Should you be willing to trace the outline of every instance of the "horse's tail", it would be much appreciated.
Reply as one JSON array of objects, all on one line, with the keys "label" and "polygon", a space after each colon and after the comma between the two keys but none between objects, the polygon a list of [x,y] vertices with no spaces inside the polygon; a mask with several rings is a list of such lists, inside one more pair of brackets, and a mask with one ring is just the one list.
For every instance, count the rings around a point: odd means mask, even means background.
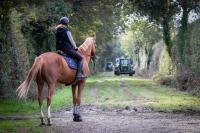
[{"label": "horse's tail", "polygon": [[42,63],[42,58],[40,57],[36,57],[36,58],[33,65],[32,66],[28,74],[28,76],[27,76],[25,81],[20,85],[16,91],[18,93],[18,97],[21,98],[25,98],[29,90],[29,89],[31,82],[36,76],[41,69]]}]

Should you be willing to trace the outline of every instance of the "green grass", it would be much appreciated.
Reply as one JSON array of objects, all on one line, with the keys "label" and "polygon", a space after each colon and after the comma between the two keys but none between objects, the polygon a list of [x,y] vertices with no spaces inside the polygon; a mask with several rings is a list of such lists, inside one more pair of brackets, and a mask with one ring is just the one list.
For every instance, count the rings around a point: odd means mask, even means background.
[{"label": "green grass", "polygon": [[[142,79],[138,77],[120,76],[115,76],[109,73],[103,73],[103,74],[90,78],[88,81],[90,85],[86,86],[84,96],[88,98],[83,102],[88,103],[93,104],[97,104],[103,107],[104,108],[123,108],[127,106],[141,106],[162,110],[177,110],[192,109],[200,111],[200,100],[199,98],[185,92],[182,92],[175,89],[164,86],[162,86],[148,79]],[[97,98],[91,98],[91,96],[88,96],[91,89],[92,90],[93,89],[92,84],[96,88],[99,95]],[[129,92],[123,92],[120,87],[120,83],[123,81],[124,82],[128,91]],[[95,102],[98,101],[98,103]]]},{"label": "green grass", "polygon": [[[173,88],[170,88],[156,84],[151,81],[147,80],[148,81],[143,81],[143,83],[137,82],[139,81],[133,82],[135,81],[131,82],[129,80],[128,84],[130,85],[131,94],[132,93],[136,96],[141,98],[140,104],[141,103],[143,103],[143,106],[145,106],[157,109],[164,110],[179,110],[190,109],[199,110],[200,112],[200,100],[199,98],[185,92],[178,91]],[[149,99],[146,101],[145,103],[145,99]]]},{"label": "green grass", "polygon": [[35,113],[36,111],[37,109],[38,111],[38,106],[36,102],[25,101],[17,100],[0,100],[0,115],[10,115],[25,114]]},{"label": "green grass", "polygon": [[[15,99],[17,100],[0,100],[0,115],[12,115],[29,114],[37,114],[39,111],[39,107],[38,102],[37,100],[33,102],[29,101],[21,100]],[[57,111],[64,108],[64,107],[68,107],[71,106],[72,101],[71,90],[69,87],[64,88],[66,89],[58,89],[57,88],[56,93],[53,97],[52,104],[52,111]],[[46,99],[45,98],[43,104],[45,112],[46,110]]]},{"label": "green grass", "polygon": [[41,133],[45,132],[45,129],[40,127],[38,128],[39,123],[38,120],[34,119],[30,120],[19,120],[15,121],[11,120],[4,121],[0,121],[0,132],[3,133],[8,133],[21,132],[36,133]]}]

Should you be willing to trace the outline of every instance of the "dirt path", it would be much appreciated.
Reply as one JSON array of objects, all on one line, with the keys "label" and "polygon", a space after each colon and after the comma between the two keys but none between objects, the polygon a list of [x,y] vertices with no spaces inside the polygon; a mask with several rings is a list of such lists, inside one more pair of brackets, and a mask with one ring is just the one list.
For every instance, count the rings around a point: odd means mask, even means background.
[{"label": "dirt path", "polygon": [[[34,128],[42,128],[44,132],[53,133],[123,133],[180,133],[200,133],[200,115],[186,115],[183,113],[176,114],[172,113],[164,113],[152,111],[145,111],[139,112],[131,109],[115,110],[117,109],[109,110],[103,110],[96,106],[86,105],[81,108],[84,122],[73,122],[72,117],[71,110],[67,109],[69,111],[64,111],[56,112],[52,114],[53,125],[51,127],[47,126],[42,127],[35,125]],[[27,130],[26,127],[21,127],[15,132],[30,132],[30,130]],[[34,119],[39,116],[25,116],[20,118],[29,119]],[[8,119],[12,119],[12,117],[7,117]],[[38,123],[39,125],[39,118]]]},{"label": "dirt path", "polygon": [[187,116],[183,114],[162,113],[158,112],[150,112],[140,113],[129,110],[107,111],[102,111],[96,107],[90,106],[86,106],[83,110],[83,117],[84,121],[79,123],[72,122],[72,116],[70,112],[65,111],[53,114],[57,117],[53,119],[54,125],[47,130],[53,132],[66,133],[113,133],[119,133],[123,132],[131,133],[135,132],[146,133],[166,133],[170,132],[177,133],[200,133],[200,116]]}]

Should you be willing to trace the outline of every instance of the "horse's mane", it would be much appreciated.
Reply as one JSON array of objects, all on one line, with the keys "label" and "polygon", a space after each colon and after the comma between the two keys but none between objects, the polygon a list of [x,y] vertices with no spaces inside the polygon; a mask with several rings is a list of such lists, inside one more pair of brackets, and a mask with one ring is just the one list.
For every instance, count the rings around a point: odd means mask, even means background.
[{"label": "horse's mane", "polygon": [[[89,53],[92,48],[92,46],[95,42],[93,41],[95,41],[93,37],[90,37],[86,38],[86,39],[82,45],[80,45],[79,49],[78,47],[79,52],[80,52],[85,55],[87,55],[87,56],[88,58],[89,56],[88,55],[91,54]],[[89,75],[90,73],[90,71],[88,65],[89,62],[85,63],[87,62],[85,61],[84,60],[83,71],[85,75]]]},{"label": "horse's mane", "polygon": [[86,38],[85,42],[78,48],[80,48],[84,50],[85,51],[89,48],[87,47],[91,45],[95,42],[94,41],[93,37],[89,37],[87,38]]}]

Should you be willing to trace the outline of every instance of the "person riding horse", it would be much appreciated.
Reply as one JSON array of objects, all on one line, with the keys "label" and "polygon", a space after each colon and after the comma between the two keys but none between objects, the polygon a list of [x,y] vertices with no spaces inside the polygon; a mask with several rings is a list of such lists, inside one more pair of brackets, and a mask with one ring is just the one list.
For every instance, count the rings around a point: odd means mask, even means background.
[{"label": "person riding horse", "polygon": [[68,27],[69,19],[67,17],[64,17],[60,18],[59,24],[56,28],[56,33],[55,31],[56,39],[56,49],[57,51],[61,51],[73,58],[77,60],[78,61],[77,65],[78,63],[76,78],[77,80],[81,80],[86,78],[88,76],[83,75],[82,71],[83,65],[83,59],[81,55],[77,52],[78,49],[74,40],[71,33],[68,28],[67,25]]},{"label": "person riding horse", "polygon": [[[64,52],[70,56],[75,58],[79,60],[78,67],[78,74],[75,69],[71,69],[69,65],[66,61],[64,57],[55,52],[46,52],[36,57],[34,62],[30,69],[26,78],[19,86],[16,91],[18,94],[19,98],[26,98],[32,81],[35,80],[37,87],[38,99],[40,114],[41,125],[45,125],[45,121],[44,116],[43,109],[42,107],[44,98],[43,95],[44,84],[46,83],[48,88],[47,103],[47,116],[48,126],[52,125],[51,112],[51,108],[52,98],[56,88],[56,84],[59,83],[67,85],[71,85],[72,90],[73,104],[73,117],[74,115],[73,121],[78,122],[82,121],[80,110],[81,100],[83,93],[83,89],[86,83],[86,79],[84,80],[79,80],[86,77],[84,75],[89,77],[90,72],[89,65],[90,59],[94,60],[96,53],[96,36],[91,36],[86,38],[84,42],[77,48],[70,31],[68,30],[67,25],[69,22],[68,18],[65,17],[60,19],[60,24],[54,28],[51,29],[55,32],[56,38],[56,49]],[[76,77],[79,79],[77,82],[73,82]],[[83,70],[84,76],[81,71],[83,66]]]}]

